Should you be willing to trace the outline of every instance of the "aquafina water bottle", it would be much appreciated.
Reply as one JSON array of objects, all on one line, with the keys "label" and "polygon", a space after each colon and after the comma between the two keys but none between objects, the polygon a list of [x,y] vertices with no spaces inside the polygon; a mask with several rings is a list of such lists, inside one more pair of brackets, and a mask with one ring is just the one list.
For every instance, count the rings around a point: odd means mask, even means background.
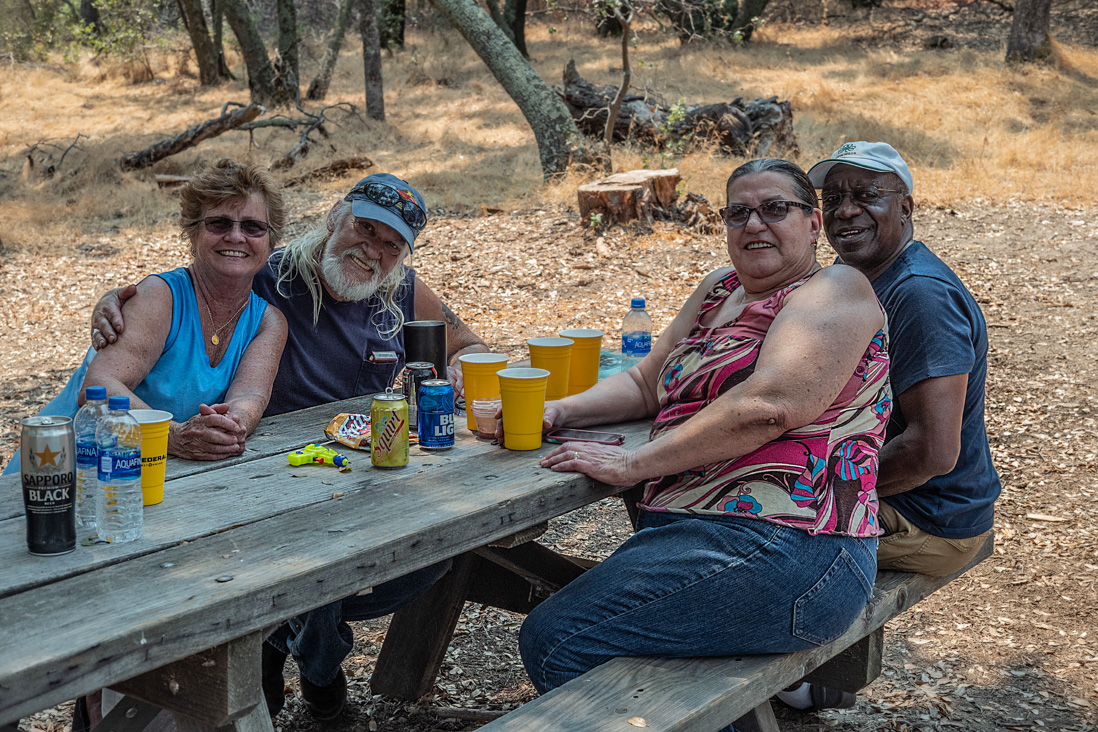
[{"label": "aquafina water bottle", "polygon": [[96,434],[99,456],[97,511],[97,535],[99,540],[114,543],[129,542],[141,537],[143,523],[143,503],[141,487],[141,426],[129,413],[129,397],[113,396],[108,400],[109,413],[101,419]]},{"label": "aquafina water bottle", "polygon": [[631,298],[631,309],[623,319],[622,328],[622,371],[631,367],[647,356],[651,349],[651,337],[653,326],[652,320],[645,310],[645,298]]},{"label": "aquafina water bottle", "polygon": [[98,449],[96,439],[96,430],[100,421],[108,412],[106,388],[99,386],[90,386],[85,389],[85,404],[77,413],[74,419],[74,428],[76,443],[76,505],[75,510],[77,531],[81,536],[95,534],[98,485]]}]

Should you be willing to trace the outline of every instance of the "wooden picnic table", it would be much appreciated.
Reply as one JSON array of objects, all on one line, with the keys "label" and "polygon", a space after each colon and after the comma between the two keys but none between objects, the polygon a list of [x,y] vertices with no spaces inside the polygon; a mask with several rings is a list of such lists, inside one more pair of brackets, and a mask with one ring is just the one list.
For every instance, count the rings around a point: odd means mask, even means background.
[{"label": "wooden picnic table", "polygon": [[[272,729],[259,687],[259,651],[264,632],[289,617],[454,556],[454,568],[424,600],[395,616],[373,683],[397,695],[410,696],[432,682],[462,604],[467,597],[521,610],[583,568],[535,543],[517,545],[507,538],[530,531],[547,520],[621,491],[581,475],[540,469],[537,459],[551,448],[515,453],[472,436],[459,417],[455,449],[430,453],[413,445],[409,467],[397,471],[372,469],[368,453],[350,451],[352,470],[344,473],[328,466],[290,467],[284,453],[324,438],[322,429],[337,412],[369,412],[370,396],[264,419],[239,459],[199,463],[169,457],[164,503],[146,509],[142,539],[122,545],[96,544],[59,557],[32,557],[27,551],[19,476],[0,478],[0,615],[8,641],[0,661],[0,727],[11,725],[26,715],[107,686],[171,711],[184,729]],[[633,447],[644,443],[650,425],[640,421],[616,427]]]}]

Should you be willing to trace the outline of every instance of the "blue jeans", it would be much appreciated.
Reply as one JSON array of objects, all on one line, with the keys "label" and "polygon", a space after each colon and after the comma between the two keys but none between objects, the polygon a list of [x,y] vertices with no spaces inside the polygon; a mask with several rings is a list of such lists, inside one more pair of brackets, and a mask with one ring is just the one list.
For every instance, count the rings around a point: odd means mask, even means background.
[{"label": "blue jeans", "polygon": [[870,598],[876,571],[876,539],[818,535],[758,520],[729,517],[702,517],[642,511],[637,532],[609,557],[535,608],[521,627],[519,645],[526,672],[542,694],[617,656],[701,657],[800,651],[825,644],[839,637],[857,619]]},{"label": "blue jeans", "polygon": [[378,585],[368,594],[351,596],[328,604],[291,619],[279,627],[266,641],[281,652],[293,655],[301,675],[317,686],[326,686],[336,679],[343,660],[353,648],[353,633],[347,621],[361,621],[388,615],[413,601],[435,584],[451,567],[451,559],[441,562]]}]

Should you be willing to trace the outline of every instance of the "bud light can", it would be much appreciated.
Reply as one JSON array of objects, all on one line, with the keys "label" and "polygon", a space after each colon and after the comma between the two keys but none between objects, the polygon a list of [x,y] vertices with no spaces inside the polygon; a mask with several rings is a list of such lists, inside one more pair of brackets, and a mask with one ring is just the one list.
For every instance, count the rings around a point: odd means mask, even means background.
[{"label": "bud light can", "polygon": [[387,389],[385,393],[377,395],[374,399],[371,408],[371,462],[374,467],[386,469],[395,469],[407,466],[409,461],[409,439],[408,406],[403,395]]},{"label": "bud light can", "polygon": [[406,364],[403,379],[403,391],[408,404],[409,417],[414,430],[418,417],[418,393],[420,385],[426,380],[439,378],[432,362],[413,362]]},{"label": "bud light can", "polygon": [[27,525],[28,550],[32,555],[47,556],[65,554],[74,550],[76,543],[75,508],[75,436],[71,417],[43,416],[23,419],[21,423],[21,473]]},{"label": "bud light can", "polygon": [[420,447],[426,450],[445,450],[453,447],[455,440],[454,415],[454,389],[447,380],[426,380],[421,383],[419,395],[418,430]]}]

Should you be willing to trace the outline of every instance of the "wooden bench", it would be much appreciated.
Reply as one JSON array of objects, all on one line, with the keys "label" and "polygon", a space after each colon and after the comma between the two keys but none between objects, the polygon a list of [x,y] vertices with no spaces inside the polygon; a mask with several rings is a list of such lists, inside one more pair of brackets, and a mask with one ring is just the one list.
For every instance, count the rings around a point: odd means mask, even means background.
[{"label": "wooden bench", "polygon": [[768,700],[779,691],[802,678],[853,693],[872,682],[882,671],[883,625],[991,555],[995,537],[990,536],[980,552],[965,568],[951,576],[937,579],[911,573],[884,571],[877,574],[873,596],[859,620],[841,637],[829,645],[797,653],[730,657],[675,659],[644,657],[618,658],[596,668],[481,728],[482,732],[588,732],[636,732],[639,725],[649,730],[716,732],[732,722],[739,732],[776,732],[779,728]]}]

